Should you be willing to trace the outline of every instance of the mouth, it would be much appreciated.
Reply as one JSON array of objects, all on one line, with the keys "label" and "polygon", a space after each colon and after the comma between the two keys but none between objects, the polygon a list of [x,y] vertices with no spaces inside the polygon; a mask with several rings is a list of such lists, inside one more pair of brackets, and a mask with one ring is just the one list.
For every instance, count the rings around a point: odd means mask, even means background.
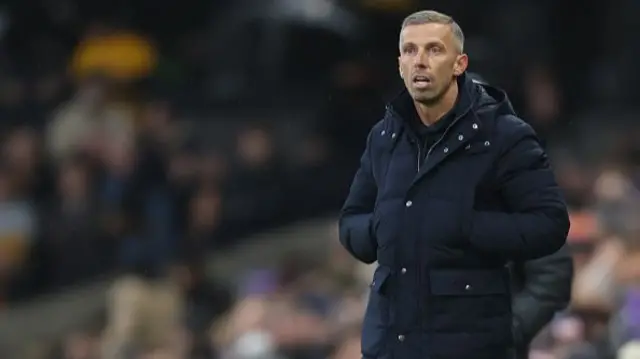
[{"label": "mouth", "polygon": [[429,87],[430,86],[432,82],[430,78],[426,76],[420,75],[416,76],[414,76],[412,81],[414,86],[415,87],[420,89]]}]

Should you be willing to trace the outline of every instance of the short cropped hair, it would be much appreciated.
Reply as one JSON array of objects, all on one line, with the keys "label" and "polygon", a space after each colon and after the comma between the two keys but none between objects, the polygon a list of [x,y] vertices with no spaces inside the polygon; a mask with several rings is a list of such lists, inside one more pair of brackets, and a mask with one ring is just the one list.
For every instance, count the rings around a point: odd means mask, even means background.
[{"label": "short cropped hair", "polygon": [[401,30],[409,26],[434,23],[439,24],[450,25],[452,32],[457,43],[457,49],[461,54],[464,49],[464,40],[465,42],[464,34],[461,28],[451,16],[432,10],[423,10],[411,14],[405,18],[402,24]]}]

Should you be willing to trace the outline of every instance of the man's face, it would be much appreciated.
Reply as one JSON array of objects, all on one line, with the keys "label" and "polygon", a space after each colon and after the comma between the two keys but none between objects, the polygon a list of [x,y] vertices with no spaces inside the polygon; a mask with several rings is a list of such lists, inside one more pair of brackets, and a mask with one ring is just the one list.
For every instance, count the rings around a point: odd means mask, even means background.
[{"label": "man's face", "polygon": [[400,46],[399,69],[406,87],[414,100],[419,103],[428,104],[436,103],[442,97],[456,77],[466,70],[467,62],[467,56],[460,53],[458,46],[450,25],[446,24],[428,23],[430,24],[410,25],[402,30],[400,36]]}]

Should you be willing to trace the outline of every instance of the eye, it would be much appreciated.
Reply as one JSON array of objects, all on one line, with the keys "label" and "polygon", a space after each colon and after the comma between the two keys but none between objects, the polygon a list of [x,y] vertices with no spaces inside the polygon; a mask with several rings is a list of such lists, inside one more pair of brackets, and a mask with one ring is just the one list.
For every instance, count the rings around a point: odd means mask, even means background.
[{"label": "eye", "polygon": [[407,45],[403,47],[403,53],[406,54],[413,54],[417,52],[417,47],[413,45]]},{"label": "eye", "polygon": [[439,54],[444,50],[439,46],[433,46],[428,49],[428,50],[430,54]]}]

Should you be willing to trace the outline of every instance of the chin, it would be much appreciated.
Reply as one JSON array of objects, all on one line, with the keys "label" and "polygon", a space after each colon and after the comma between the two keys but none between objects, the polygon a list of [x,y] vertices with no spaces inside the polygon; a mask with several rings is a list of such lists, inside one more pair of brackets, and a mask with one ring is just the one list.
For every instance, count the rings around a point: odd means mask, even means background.
[{"label": "chin", "polygon": [[432,104],[436,99],[437,101],[437,96],[431,95],[433,94],[421,93],[414,93],[413,92],[412,97],[415,102],[426,104]]},{"label": "chin", "polygon": [[439,92],[435,89],[432,89],[424,91],[412,91],[411,95],[414,101],[421,104],[429,106],[433,105],[437,103],[441,100],[445,93],[445,91],[441,91]]}]

